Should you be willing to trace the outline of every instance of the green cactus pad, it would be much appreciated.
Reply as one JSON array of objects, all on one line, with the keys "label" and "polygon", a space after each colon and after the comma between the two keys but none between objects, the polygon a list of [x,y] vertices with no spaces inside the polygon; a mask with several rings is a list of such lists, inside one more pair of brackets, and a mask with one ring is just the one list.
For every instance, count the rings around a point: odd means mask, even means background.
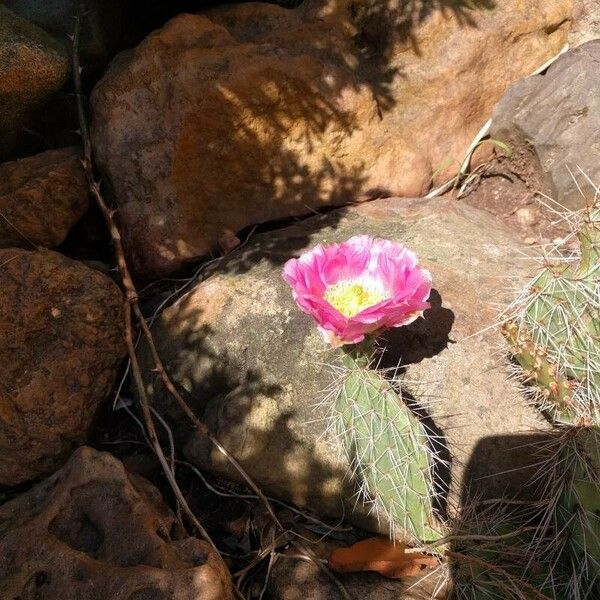
[{"label": "green cactus pad", "polygon": [[398,527],[420,541],[425,542],[437,540],[443,536],[433,514],[433,495],[432,458],[427,434],[423,425],[403,402],[387,380],[379,373],[368,368],[368,360],[347,354],[344,359],[345,370],[335,402],[336,426],[337,434],[354,470],[354,474],[363,488],[364,496],[375,504],[377,510],[385,513],[393,527]]},{"label": "green cactus pad", "polygon": [[514,318],[504,326],[503,331],[510,343],[513,354],[524,371],[524,379],[540,389],[541,407],[557,422],[579,424],[600,421],[600,209],[589,215],[578,235],[580,250],[575,261],[571,256],[549,264],[535,277],[526,293],[517,302]]}]

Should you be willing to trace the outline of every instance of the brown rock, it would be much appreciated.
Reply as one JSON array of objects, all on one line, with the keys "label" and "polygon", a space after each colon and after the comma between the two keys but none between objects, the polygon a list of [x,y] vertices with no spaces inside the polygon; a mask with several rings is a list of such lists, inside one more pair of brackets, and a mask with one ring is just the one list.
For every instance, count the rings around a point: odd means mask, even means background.
[{"label": "brown rock", "polygon": [[59,150],[51,150],[32,157],[0,165],[0,247],[19,246],[29,248],[33,246],[54,247],[62,243],[70,229],[83,215],[88,205],[89,195],[84,172],[79,159],[79,152],[75,147]]},{"label": "brown rock", "polygon": [[24,128],[28,126],[33,109],[61,88],[70,76],[70,63],[68,51],[44,31],[0,5],[0,159],[8,154]]},{"label": "brown rock", "polygon": [[[340,590],[314,563],[288,557],[282,557],[274,564],[269,581],[270,600],[340,600]],[[445,598],[445,594],[436,595],[436,584],[440,584],[440,577],[435,574],[420,580],[416,578],[409,578],[402,580],[391,580],[374,573],[362,573],[346,575],[336,575],[353,598],[369,600],[432,600]]]},{"label": "brown rock", "polygon": [[[490,215],[452,200],[438,198],[430,200],[385,199],[316,217],[280,231],[260,235],[222,261],[207,278],[163,312],[154,329],[157,350],[185,398],[264,491],[307,507],[318,513],[347,517],[362,526],[388,531],[385,518],[378,522],[354,497],[356,486],[327,431],[329,404],[323,402],[333,377],[326,365],[339,362],[340,354],[326,347],[313,321],[296,307],[281,274],[284,261],[321,242],[339,242],[359,233],[403,241],[416,252],[433,276],[432,308],[415,324],[388,333],[383,367],[406,366],[405,390],[424,406],[451,455],[451,506],[459,505],[465,489],[490,498],[505,494],[531,497],[527,466],[536,460],[528,445],[541,439],[531,431],[549,428],[523,398],[516,383],[510,379],[502,337],[495,324],[504,301],[510,300],[519,278],[527,281],[535,265],[525,261],[517,239]],[[236,471],[203,437],[196,435],[162,386],[146,347],[140,355],[154,403],[175,422],[173,427],[190,461],[204,468],[236,478]],[[439,468],[440,479],[448,480],[448,474]]]},{"label": "brown rock", "polygon": [[121,295],[117,286],[106,276],[51,251],[29,251],[17,249],[2,249],[0,253],[0,363],[3,367],[0,382],[0,485],[13,485],[49,472],[61,464],[75,446],[82,443],[98,407],[107,397],[113,385],[119,365],[125,353]]},{"label": "brown rock", "polygon": [[233,598],[228,574],[222,562],[207,543],[185,535],[175,517],[163,502],[158,490],[142,478],[128,474],[121,463],[110,455],[85,447],[78,450],[61,470],[25,493],[0,507],[0,596],[4,599],[87,600],[229,600]]},{"label": "brown rock", "polygon": [[531,227],[535,225],[539,222],[539,208],[532,206],[525,206],[518,208],[515,212],[515,216],[518,224],[522,227]]},{"label": "brown rock", "polygon": [[138,48],[117,58],[93,93],[94,124],[93,133],[97,159],[120,209],[126,245],[135,270],[142,275],[161,275],[212,249],[227,230],[237,232],[251,223],[310,213],[311,209],[381,196],[421,194],[428,189],[435,174],[449,176],[506,88],[554,55],[567,40],[571,0],[523,0],[423,3],[369,0],[358,4],[350,0],[307,0],[294,10],[258,3],[220,8],[201,15],[181,15],[147,38]]},{"label": "brown rock", "polygon": [[[86,65],[86,71],[103,67],[114,54],[125,32],[123,13],[127,3],[116,0],[86,0],[85,9],[81,16],[81,36],[79,50],[82,64]],[[71,50],[71,37],[74,27],[74,17],[78,14],[79,0],[2,0],[12,11],[43,29],[64,45],[67,51]]]}]

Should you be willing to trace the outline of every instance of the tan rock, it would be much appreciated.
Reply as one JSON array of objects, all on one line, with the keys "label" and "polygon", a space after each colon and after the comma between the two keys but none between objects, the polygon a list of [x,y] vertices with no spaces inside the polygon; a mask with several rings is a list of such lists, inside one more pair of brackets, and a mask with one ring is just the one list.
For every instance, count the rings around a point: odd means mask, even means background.
[{"label": "tan rock", "polygon": [[[387,335],[383,366],[406,366],[405,390],[424,406],[451,455],[451,504],[455,507],[468,490],[491,498],[504,494],[532,497],[527,466],[535,461],[533,445],[548,427],[523,398],[516,383],[510,380],[503,339],[496,326],[498,314],[520,278],[526,279],[534,265],[525,261],[518,240],[491,216],[453,200],[385,199],[331,212],[277,232],[263,234],[216,266],[211,274],[164,312],[154,328],[158,352],[188,402],[266,492],[308,507],[319,514],[343,515],[361,525],[387,532],[386,520],[378,522],[355,498],[356,483],[348,475],[348,465],[337,456],[336,447],[326,429],[330,406],[323,402],[333,377],[326,365],[339,361],[339,351],[331,351],[323,341],[311,319],[294,305],[291,291],[281,278],[283,262],[320,242],[338,242],[360,233],[404,241],[433,274],[432,306],[423,319]],[[175,431],[189,459],[198,466],[236,478],[236,474],[224,458],[204,438],[197,436],[166,393],[145,348],[141,354],[148,388],[155,404],[175,421]],[[447,482],[448,476],[440,465],[438,476]]]},{"label": "tan rock", "polygon": [[0,164],[0,247],[19,246],[29,248],[33,246],[54,247],[62,243],[70,229],[83,215],[88,205],[89,195],[84,172],[79,158],[80,152],[75,148],[47,151],[35,156],[16,161]]},{"label": "tan rock", "polygon": [[9,153],[11,148],[22,133],[23,128],[28,126],[32,110],[64,85],[70,75],[70,60],[67,50],[43,30],[15,14],[0,4],[0,159]]},{"label": "tan rock", "polygon": [[573,20],[571,32],[569,36],[569,42],[572,48],[589,41],[600,38],[600,0],[574,0],[573,5]]},{"label": "tan rock", "polygon": [[0,485],[11,485],[46,474],[61,464],[76,445],[83,443],[90,425],[101,402],[107,399],[125,352],[121,294],[117,286],[105,275],[48,250],[34,251],[3,249],[0,253],[0,363],[3,367],[0,382]]},{"label": "tan rock", "polygon": [[382,196],[423,194],[435,178],[450,175],[506,88],[538,67],[562,47],[568,34],[571,0],[481,0],[477,2],[427,3],[371,0],[358,4],[349,0],[307,0],[295,10],[255,3],[221,8],[199,15],[181,15],[114,62],[93,93],[93,137],[99,166],[120,209],[126,244],[134,269],[143,276],[167,273],[213,248],[226,231],[237,232],[249,224],[309,213],[312,209]]},{"label": "tan rock", "polygon": [[220,559],[206,542],[187,536],[172,513],[164,504],[158,490],[142,478],[129,474],[118,460],[110,455],[86,447],[78,450],[62,469],[27,492],[0,507],[0,598],[58,600],[229,600],[233,598],[229,576]]}]

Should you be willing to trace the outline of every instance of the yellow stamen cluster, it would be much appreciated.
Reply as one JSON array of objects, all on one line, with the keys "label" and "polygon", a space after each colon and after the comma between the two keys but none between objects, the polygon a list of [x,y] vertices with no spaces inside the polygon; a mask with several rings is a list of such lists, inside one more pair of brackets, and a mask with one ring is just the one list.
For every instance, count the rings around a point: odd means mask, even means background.
[{"label": "yellow stamen cluster", "polygon": [[358,280],[342,280],[327,288],[324,295],[324,299],[342,314],[349,318],[354,316],[365,309],[378,303],[387,298],[385,291],[382,286],[372,282],[366,282]]}]

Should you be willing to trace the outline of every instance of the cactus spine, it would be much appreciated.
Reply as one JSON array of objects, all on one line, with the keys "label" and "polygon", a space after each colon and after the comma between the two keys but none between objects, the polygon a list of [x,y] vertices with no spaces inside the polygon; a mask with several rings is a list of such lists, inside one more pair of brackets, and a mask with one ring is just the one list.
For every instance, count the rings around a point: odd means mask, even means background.
[{"label": "cactus spine", "polygon": [[596,207],[589,215],[578,234],[580,249],[578,265],[570,257],[546,266],[536,277],[527,291],[517,302],[518,312],[515,318],[504,327],[504,332],[511,344],[514,356],[524,370],[526,379],[540,389],[540,407],[556,422],[571,424],[600,422],[600,207]]},{"label": "cactus spine", "polygon": [[557,473],[555,490],[556,494],[555,518],[557,532],[566,532],[563,548],[566,560],[571,563],[567,566],[571,576],[571,587],[576,590],[581,598],[600,598],[600,429],[596,427],[574,427],[565,432],[559,458],[564,464],[557,463],[554,469]]},{"label": "cactus spine", "polygon": [[[368,344],[346,351],[343,359],[344,367],[343,374],[335,401],[335,422],[337,435],[352,467],[354,476],[359,479],[363,496],[373,503],[378,512],[383,512],[388,517],[391,528],[398,527],[415,539],[425,542],[436,540],[442,536],[436,523],[433,508],[433,493],[432,459],[427,433],[422,423],[403,402],[389,381],[380,373],[369,368],[371,352]],[[394,537],[393,528],[390,533]]]},{"label": "cactus spine", "polygon": [[566,559],[573,598],[600,598],[600,205],[596,205],[587,215],[578,232],[579,253],[546,265],[533,281],[529,289],[517,300],[514,318],[503,327],[514,356],[524,372],[524,380],[538,388],[535,398],[539,406],[559,427],[558,443],[549,460],[552,521],[555,526],[562,557]]},{"label": "cactus spine", "polygon": [[555,582],[551,562],[541,557],[533,557],[530,548],[531,538],[526,528],[538,517],[539,509],[533,504],[512,504],[501,499],[490,502],[474,502],[463,505],[458,515],[455,530],[458,540],[453,544],[450,556],[450,574],[453,592],[452,600],[528,600],[552,597]]}]

